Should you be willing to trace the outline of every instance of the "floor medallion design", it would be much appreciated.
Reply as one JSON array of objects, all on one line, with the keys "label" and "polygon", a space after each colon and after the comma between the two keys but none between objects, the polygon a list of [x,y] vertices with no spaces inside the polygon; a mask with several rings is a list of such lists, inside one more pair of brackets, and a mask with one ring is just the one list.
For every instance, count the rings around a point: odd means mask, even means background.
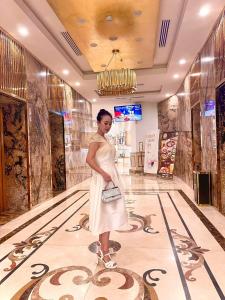
[{"label": "floor medallion design", "polygon": [[[155,214],[151,214],[144,216],[143,216],[136,214],[132,211],[130,211],[128,215],[130,229],[122,230],[116,230],[117,232],[124,233],[131,233],[143,230],[146,233],[154,234],[158,234],[159,232],[152,227],[152,217],[156,216]],[[64,230],[70,232],[74,232],[83,229],[87,231],[89,231],[89,215],[85,213],[80,214],[83,216],[80,220],[78,225],[76,225],[69,229]]]},{"label": "floor medallion design", "polygon": [[[21,300],[36,299],[40,300],[55,299],[56,292],[57,290],[57,299],[66,300],[74,300],[76,299],[75,295],[79,293],[78,289],[82,290],[84,285],[88,285],[87,288],[99,288],[109,286],[111,293],[121,295],[121,293],[117,290],[124,291],[124,296],[131,295],[130,300],[158,300],[156,292],[152,286],[138,274],[130,270],[122,268],[117,268],[112,270],[106,269],[99,270],[94,275],[91,270],[84,266],[68,266],[53,270],[33,279],[25,285],[18,291],[14,295],[10,300]],[[112,285],[114,276],[114,274],[122,274],[121,283],[118,283],[118,287]],[[93,300],[105,299],[109,300],[109,298],[99,296]],[[45,270],[47,265],[43,265]]]},{"label": "floor medallion design", "polygon": [[186,236],[185,236],[178,234],[176,229],[171,229],[171,232],[174,240],[178,241],[178,243],[176,243],[176,247],[178,254],[179,252],[182,256],[182,265],[185,269],[189,269],[185,273],[185,278],[189,281],[196,281],[196,278],[192,276],[192,272],[193,272],[197,269],[202,267],[204,264],[204,258],[203,254],[206,252],[210,251],[210,250],[199,247],[194,240]]},{"label": "floor medallion design", "polygon": [[[151,269],[147,271],[143,274],[143,278],[145,282],[151,286],[156,286],[157,284],[155,283],[157,280],[157,283],[160,279],[157,277],[153,277],[152,274],[154,272],[160,272],[161,274],[165,274],[167,273],[166,270],[162,269]],[[154,282],[150,282],[152,281],[156,281]]]},{"label": "floor medallion design", "polygon": [[48,237],[53,233],[54,233],[57,228],[58,227],[53,227],[53,228],[47,231],[42,232],[34,234],[24,241],[23,241],[19,243],[14,243],[15,249],[8,254],[8,258],[11,262],[11,265],[7,268],[3,270],[7,272],[14,270],[12,269],[15,269],[19,262],[25,259],[28,255],[42,244],[44,240]]},{"label": "floor medallion design", "polygon": [[[155,230],[154,229],[151,225],[152,223],[152,216],[157,216],[154,214],[150,214],[143,217],[143,216],[136,214],[132,211],[130,211],[128,216],[129,220],[129,224],[131,227],[131,229],[125,230],[117,230],[117,232],[123,233],[134,232],[143,230],[144,232],[152,234],[156,234],[160,232]],[[137,224],[133,224],[134,221]]]},{"label": "floor medallion design", "polygon": [[[115,241],[111,240],[109,242],[109,253],[112,254],[113,254],[119,251],[121,247],[121,244]],[[94,242],[88,246],[88,249],[93,253],[97,253],[97,247],[98,249],[97,242],[98,241]]]}]

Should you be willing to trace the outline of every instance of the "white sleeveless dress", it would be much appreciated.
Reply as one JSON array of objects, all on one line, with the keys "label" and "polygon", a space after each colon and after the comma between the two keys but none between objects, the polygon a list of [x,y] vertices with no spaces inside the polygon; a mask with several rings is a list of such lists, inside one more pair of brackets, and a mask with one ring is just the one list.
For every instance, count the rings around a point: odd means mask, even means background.
[{"label": "white sleeveless dress", "polygon": [[121,199],[107,203],[103,203],[101,199],[102,191],[105,187],[106,183],[103,178],[100,174],[93,170],[92,171],[92,175],[90,187],[90,206],[89,225],[89,229],[94,235],[98,235],[105,232],[119,229],[120,227],[128,222],[128,218],[127,213],[125,206],[124,195],[120,177],[115,165],[115,159],[116,151],[115,147],[106,140],[100,135],[96,132],[91,138],[89,142],[101,142],[100,148],[96,152],[95,160],[100,167],[106,172],[110,175],[115,185],[119,187],[122,195]]}]

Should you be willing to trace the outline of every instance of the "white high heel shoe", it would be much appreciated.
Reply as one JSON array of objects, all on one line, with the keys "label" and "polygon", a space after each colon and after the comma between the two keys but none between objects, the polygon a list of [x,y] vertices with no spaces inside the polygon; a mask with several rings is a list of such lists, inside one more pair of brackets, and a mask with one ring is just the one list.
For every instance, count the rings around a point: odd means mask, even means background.
[{"label": "white high heel shoe", "polygon": [[[117,267],[117,263],[111,259],[110,253],[105,253],[107,254],[102,254],[102,255],[100,258],[98,255],[99,260],[104,264],[105,268],[110,269],[118,268]],[[110,259],[109,261],[105,261],[104,259],[107,255]]]},{"label": "white high heel shoe", "polygon": [[[101,249],[101,244],[99,241],[98,243],[97,246],[98,244],[97,251],[98,263],[100,262],[104,264],[105,268],[109,269],[113,269],[117,267],[117,263],[111,259],[110,253],[109,252],[104,254],[103,255],[103,251]],[[109,261],[105,261],[104,259],[107,255],[110,259]]]}]

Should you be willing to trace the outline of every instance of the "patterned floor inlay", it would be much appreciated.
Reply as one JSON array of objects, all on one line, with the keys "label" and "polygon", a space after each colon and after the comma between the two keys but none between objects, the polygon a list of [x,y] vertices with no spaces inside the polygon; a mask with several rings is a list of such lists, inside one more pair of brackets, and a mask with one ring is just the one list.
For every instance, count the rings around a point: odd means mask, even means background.
[{"label": "patterned floor inlay", "polygon": [[[147,274],[150,280],[158,282],[159,278],[152,278],[150,274],[159,270],[149,270],[144,273],[144,279],[136,273],[130,270],[122,268],[118,268],[111,270],[103,269],[93,274],[91,270],[84,266],[72,266],[64,267],[50,271],[48,266],[40,264],[38,264],[31,267],[43,266],[42,272],[32,272],[36,276],[32,276],[30,281],[14,294],[11,300],[45,299],[56,299],[54,298],[49,298],[49,294],[42,291],[42,286],[46,286],[53,291],[58,289],[58,294],[62,295],[57,299],[66,300],[73,300],[75,295],[77,294],[80,286],[85,286],[89,285],[90,290],[92,286],[101,287],[105,287],[111,284],[111,278],[113,273],[122,275],[121,281],[118,287],[114,287],[111,291],[116,297],[117,293],[117,290],[124,291],[124,295],[129,294],[133,289],[136,296],[134,299],[139,300],[143,299],[156,300],[158,299],[156,292],[153,287],[154,285],[147,280]],[[111,298],[103,297],[96,297],[95,300],[105,299],[107,300]],[[66,284],[62,277],[67,277],[68,282]],[[162,273],[164,274],[167,272],[162,269]],[[67,290],[74,290],[71,292],[65,291]],[[118,292],[118,297],[122,294]],[[138,287],[136,291],[135,285]]]},{"label": "patterned floor inlay", "polygon": [[[110,254],[114,254],[120,250],[121,246],[121,244],[115,241],[110,240],[109,243],[109,252]],[[88,249],[93,253],[97,253],[98,251],[97,252],[98,247],[97,245],[97,241],[92,243],[88,246]]]},{"label": "patterned floor inlay", "polygon": [[45,210],[38,214],[34,217],[27,221],[4,236],[0,238],[0,244],[7,240],[20,231],[31,224],[35,221],[39,219],[40,217],[44,216],[44,215],[64,202],[74,195],[80,191],[78,190],[65,197],[61,200],[56,203]]},{"label": "patterned floor inlay", "polygon": [[130,189],[126,196],[126,204],[129,215],[129,224],[125,225],[110,235],[110,250],[113,260],[117,261],[119,267],[111,271],[96,263],[97,237],[91,235],[89,231],[89,211],[88,192],[80,191],[64,200],[44,213],[25,226],[21,225],[20,230],[13,235],[0,245],[0,290],[1,300],[73,300],[116,300],[120,299],[129,300],[212,300],[225,299],[225,286],[224,275],[225,253],[206,225],[180,191],[173,189],[155,190],[139,188],[135,190]]},{"label": "patterned floor inlay", "polygon": [[[171,229],[172,236],[175,241],[176,247],[177,253],[181,254],[181,263],[184,268],[189,270],[184,273],[185,278],[190,281],[196,281],[196,278],[193,277],[192,273],[198,268],[202,267],[204,263],[204,258],[203,254],[208,251],[210,251],[208,249],[204,249],[200,247],[190,238],[189,237],[178,234],[176,229]],[[177,243],[176,240],[177,240],[179,241]]]},{"label": "patterned floor inlay", "polygon": [[179,192],[182,196],[184,199],[196,214],[203,223],[208,229],[214,237],[224,250],[225,250],[225,239],[223,236],[215,227],[207,218],[196,206],[188,197],[182,190],[179,190]]}]

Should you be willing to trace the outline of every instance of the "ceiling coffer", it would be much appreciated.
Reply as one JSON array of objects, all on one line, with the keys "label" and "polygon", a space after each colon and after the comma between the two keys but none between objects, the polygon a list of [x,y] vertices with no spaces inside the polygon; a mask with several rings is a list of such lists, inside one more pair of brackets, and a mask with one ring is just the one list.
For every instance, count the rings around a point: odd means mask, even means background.
[{"label": "ceiling coffer", "polygon": [[170,20],[162,20],[161,27],[159,42],[159,47],[165,47],[166,45],[168,34],[170,24]]},{"label": "ceiling coffer", "polygon": [[69,45],[72,50],[74,51],[77,56],[81,56],[82,54],[80,50],[74,41],[69,33],[70,32],[61,32],[62,35],[66,41]]}]

